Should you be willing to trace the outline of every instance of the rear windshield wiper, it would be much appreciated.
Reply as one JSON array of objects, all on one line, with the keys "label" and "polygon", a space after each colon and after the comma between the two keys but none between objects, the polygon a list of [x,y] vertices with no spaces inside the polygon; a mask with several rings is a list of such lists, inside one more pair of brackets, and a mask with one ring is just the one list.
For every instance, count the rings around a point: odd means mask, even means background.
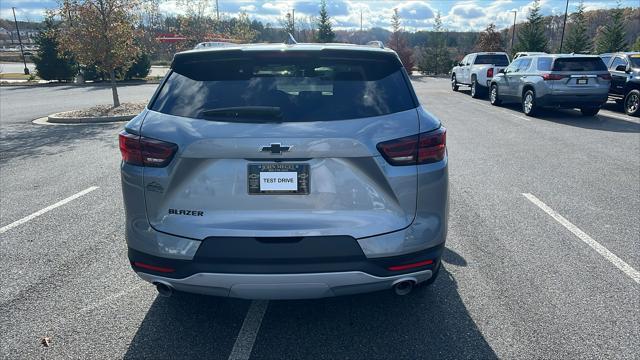
[{"label": "rear windshield wiper", "polygon": [[281,122],[283,117],[280,107],[258,106],[242,106],[240,107],[230,107],[205,110],[200,113],[202,116],[208,119],[214,119],[235,121],[244,122]]}]

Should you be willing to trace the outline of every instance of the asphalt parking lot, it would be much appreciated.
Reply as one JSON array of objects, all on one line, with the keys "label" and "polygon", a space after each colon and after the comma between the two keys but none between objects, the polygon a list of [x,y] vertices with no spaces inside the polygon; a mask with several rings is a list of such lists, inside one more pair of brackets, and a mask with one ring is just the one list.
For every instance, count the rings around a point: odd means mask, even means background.
[{"label": "asphalt parking lot", "polygon": [[[270,359],[365,359],[466,358],[569,359],[606,358],[637,359],[640,349],[640,121],[617,111],[613,103],[594,117],[582,117],[577,110],[543,111],[537,119],[524,116],[515,105],[496,108],[463,92],[453,93],[446,79],[416,78],[413,82],[421,102],[447,126],[451,189],[451,213],[444,271],[431,288],[419,289],[402,298],[390,292],[308,301],[249,301],[180,294],[169,298],[159,297],[153,287],[137,278],[128,265],[123,230],[124,219],[120,189],[117,135],[123,124],[65,126],[34,125],[30,121],[53,112],[110,102],[108,87],[2,87],[0,95],[0,357],[10,359],[38,358],[215,359],[243,358]],[[135,101],[150,97],[155,85],[121,87],[121,101]],[[43,337],[51,339],[49,348],[40,344]]]}]

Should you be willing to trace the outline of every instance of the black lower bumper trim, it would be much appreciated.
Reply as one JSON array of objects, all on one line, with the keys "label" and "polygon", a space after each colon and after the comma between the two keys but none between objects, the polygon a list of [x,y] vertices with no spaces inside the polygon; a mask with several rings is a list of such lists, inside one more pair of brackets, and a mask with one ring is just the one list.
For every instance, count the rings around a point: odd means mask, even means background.
[{"label": "black lower bumper trim", "polygon": [[[271,274],[319,273],[326,272],[361,271],[376,276],[384,277],[423,270],[434,269],[438,266],[444,247],[444,243],[435,247],[412,253],[398,256],[369,259],[364,255],[356,241],[352,238],[354,244],[342,245],[336,245],[338,239],[327,240],[328,237],[320,237],[312,242],[326,240],[328,245],[334,245],[339,248],[320,250],[314,245],[304,245],[315,251],[303,251],[299,249],[290,249],[285,252],[282,247],[275,246],[273,251],[258,251],[233,245],[225,249],[226,245],[220,246],[223,242],[206,245],[209,239],[205,240],[196,254],[193,260],[178,260],[154,256],[129,248],[128,255],[132,266],[136,271],[176,278],[184,278],[197,273]],[[402,271],[391,271],[387,269],[392,266],[417,263],[426,260],[434,260],[433,264],[423,266]],[[160,273],[134,266],[134,262],[138,262],[159,267],[175,269],[175,272],[164,272]],[[288,243],[267,243],[268,246],[286,244]],[[244,250],[246,256],[242,257],[237,250]],[[286,254],[278,254],[278,250],[283,250]],[[311,256],[316,250],[318,256]],[[335,237],[347,242],[343,237]],[[241,239],[239,243],[247,243]],[[237,240],[241,238],[226,238]]]}]

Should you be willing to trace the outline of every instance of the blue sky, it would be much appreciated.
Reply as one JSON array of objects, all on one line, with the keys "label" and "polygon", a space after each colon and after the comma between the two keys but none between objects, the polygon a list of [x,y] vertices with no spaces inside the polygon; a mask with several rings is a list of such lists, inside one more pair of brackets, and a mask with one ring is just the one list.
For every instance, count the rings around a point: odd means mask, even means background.
[{"label": "blue sky", "polygon": [[[377,26],[387,28],[393,8],[398,8],[405,29],[411,31],[432,28],[434,15],[439,11],[447,28],[451,30],[480,30],[492,21],[500,28],[508,26],[513,20],[513,10],[517,11],[518,22],[525,19],[532,0],[440,0],[426,1],[368,0],[328,0],[329,10],[335,29],[359,28],[361,11],[363,15],[363,24],[365,28]],[[251,18],[278,26],[279,21],[286,12],[294,7],[296,14],[296,20],[303,23],[317,15],[319,1],[315,0],[219,0],[220,10],[223,16],[234,16],[244,10]],[[45,9],[57,7],[55,0],[0,0],[0,18],[12,18],[11,7],[16,7],[16,13],[19,20],[41,20]],[[546,15],[564,13],[565,0],[541,0],[542,12]],[[598,9],[616,7],[616,0],[583,0],[587,9]],[[174,14],[184,12],[175,0],[162,0],[161,11],[165,14]],[[638,7],[639,0],[622,0],[622,7]],[[569,12],[573,11],[580,0],[570,0]],[[215,0],[209,0],[213,14]]]}]

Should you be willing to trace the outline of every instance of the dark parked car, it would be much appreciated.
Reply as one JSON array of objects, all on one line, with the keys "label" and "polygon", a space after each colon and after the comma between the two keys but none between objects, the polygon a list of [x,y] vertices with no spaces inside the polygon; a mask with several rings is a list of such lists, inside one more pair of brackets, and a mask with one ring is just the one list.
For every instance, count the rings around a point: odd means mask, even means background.
[{"label": "dark parked car", "polygon": [[612,81],[609,93],[609,96],[624,105],[624,109],[627,114],[633,116],[640,116],[640,52],[628,52],[624,53],[602,54],[600,56],[607,66],[612,77]]}]

